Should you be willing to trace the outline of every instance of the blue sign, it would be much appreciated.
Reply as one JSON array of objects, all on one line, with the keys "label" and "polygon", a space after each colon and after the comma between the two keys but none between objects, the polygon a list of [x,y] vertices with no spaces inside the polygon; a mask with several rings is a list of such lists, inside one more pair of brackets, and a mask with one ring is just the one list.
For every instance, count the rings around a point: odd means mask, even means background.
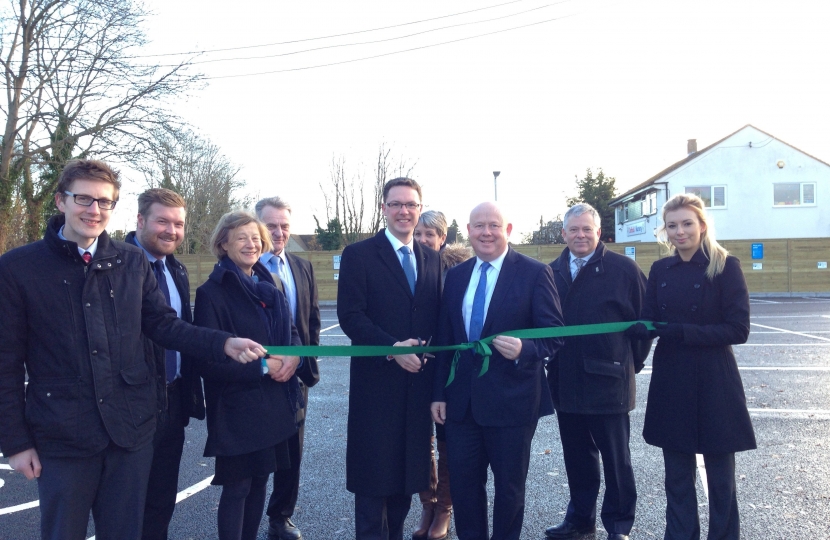
[{"label": "blue sign", "polygon": [[764,259],[763,248],[763,243],[752,243],[751,246],[751,259]]}]

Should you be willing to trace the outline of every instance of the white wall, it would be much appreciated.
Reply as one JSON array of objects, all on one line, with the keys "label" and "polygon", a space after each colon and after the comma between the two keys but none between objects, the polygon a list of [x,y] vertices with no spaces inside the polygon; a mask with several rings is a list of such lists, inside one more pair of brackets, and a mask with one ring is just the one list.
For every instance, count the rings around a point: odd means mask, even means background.
[{"label": "white wall", "polygon": [[[726,185],[727,208],[711,208],[708,213],[714,220],[717,239],[756,239],[830,237],[830,167],[811,157],[751,127],[747,127],[685,165],[661,178],[657,182],[668,182],[669,195],[685,192],[686,186],[713,185]],[[782,182],[816,182],[816,206],[773,206],[773,184]],[[653,231],[658,225],[665,199],[662,193],[658,195],[658,214],[649,218],[645,234],[627,235],[629,226],[642,220],[624,223],[622,231],[616,230],[618,242],[637,241],[655,241]],[[784,168],[777,167],[779,160],[784,162]]]}]

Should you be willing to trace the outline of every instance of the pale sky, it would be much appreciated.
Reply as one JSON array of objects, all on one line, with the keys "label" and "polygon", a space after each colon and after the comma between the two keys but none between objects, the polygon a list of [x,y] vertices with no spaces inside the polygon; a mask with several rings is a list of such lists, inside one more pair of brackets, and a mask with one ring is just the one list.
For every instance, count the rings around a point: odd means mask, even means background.
[{"label": "pale sky", "polygon": [[[498,198],[514,226],[512,241],[565,210],[565,197],[575,193],[574,179],[590,167],[615,177],[620,193],[686,156],[686,139],[696,138],[700,149],[749,123],[825,161],[830,161],[830,69],[830,3],[818,0],[702,0],[694,3],[659,0],[525,0],[385,2],[364,0],[284,2],[274,1],[153,0],[148,3],[155,14],[146,24],[151,43],[146,53],[172,53],[252,46],[322,37],[400,25],[395,28],[290,44],[202,54],[199,60],[236,59],[194,66],[208,78],[301,68],[374,56],[517,27],[525,27],[458,42],[333,66],[244,77],[213,79],[174,108],[238,166],[251,194],[282,196],[294,206],[294,233],[313,233],[312,213],[323,219],[326,212],[318,183],[328,181],[331,157],[344,155],[349,174],[362,173],[369,182],[378,146],[385,141],[397,155],[417,164],[413,175],[423,186],[426,207],[441,210],[464,226],[473,205],[493,197],[493,170],[500,170]],[[135,207],[122,203],[112,223],[133,228]],[[138,176],[127,174],[139,181],[125,187],[123,203],[144,188]],[[241,60],[320,47],[330,48],[286,56]],[[162,64],[177,57],[147,59]]]}]

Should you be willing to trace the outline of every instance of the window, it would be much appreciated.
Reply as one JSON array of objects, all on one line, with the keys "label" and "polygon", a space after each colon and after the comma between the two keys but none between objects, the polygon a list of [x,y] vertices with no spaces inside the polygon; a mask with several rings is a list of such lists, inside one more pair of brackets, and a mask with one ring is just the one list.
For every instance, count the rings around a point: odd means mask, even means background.
[{"label": "window", "polygon": [[725,208],[727,203],[726,198],[726,186],[722,185],[717,185],[713,186],[693,186],[685,188],[685,193],[690,194],[695,194],[703,200],[705,207],[710,208]]},{"label": "window", "polygon": [[643,200],[638,200],[636,201],[631,201],[625,204],[625,212],[624,216],[626,221],[631,221],[639,218],[643,216]]},{"label": "window", "polygon": [[657,192],[652,192],[647,194],[644,200],[643,205],[643,215],[653,215],[657,213]]},{"label": "window", "polygon": [[774,191],[774,206],[812,206],[816,204],[816,199],[815,195],[816,187],[816,183],[781,183],[773,185]]}]

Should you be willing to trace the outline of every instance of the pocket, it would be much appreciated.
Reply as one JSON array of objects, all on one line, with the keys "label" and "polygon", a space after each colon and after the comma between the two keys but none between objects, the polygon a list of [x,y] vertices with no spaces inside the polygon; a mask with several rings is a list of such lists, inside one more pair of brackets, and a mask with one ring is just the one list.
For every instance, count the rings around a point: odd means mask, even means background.
[{"label": "pocket", "polygon": [[623,404],[624,389],[626,385],[625,378],[625,366],[620,363],[608,359],[594,358],[583,358],[584,370],[588,376],[588,383],[585,389],[587,402],[596,407],[604,407],[619,406]]},{"label": "pocket", "polygon": [[120,373],[126,385],[124,392],[127,403],[134,426],[138,427],[144,424],[152,418],[158,408],[156,391],[154,393],[149,370],[146,364],[140,363],[124,369]]},{"label": "pocket", "polygon": [[80,398],[80,381],[76,376],[67,378],[43,379],[36,381],[30,381],[27,388],[25,409],[26,419],[36,439],[46,439],[52,441],[73,442],[78,434]]}]

